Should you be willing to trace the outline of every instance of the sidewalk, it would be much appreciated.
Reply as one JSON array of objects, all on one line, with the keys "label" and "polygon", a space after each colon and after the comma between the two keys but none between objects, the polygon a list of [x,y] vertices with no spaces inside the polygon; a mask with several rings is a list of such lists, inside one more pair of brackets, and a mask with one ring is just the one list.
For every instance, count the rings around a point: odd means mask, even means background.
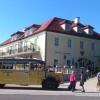
[{"label": "sidewalk", "polygon": [[[100,91],[97,91],[96,87],[97,81],[96,77],[94,78],[89,79],[85,82],[84,87],[85,87],[85,91],[89,93],[89,92],[91,93],[95,93],[98,92],[96,93],[100,92]],[[81,89],[80,82],[77,82],[76,85],[76,90],[77,92],[81,91]],[[58,87],[61,88],[66,88],[67,90],[69,83],[65,83],[63,84],[62,84]]]}]

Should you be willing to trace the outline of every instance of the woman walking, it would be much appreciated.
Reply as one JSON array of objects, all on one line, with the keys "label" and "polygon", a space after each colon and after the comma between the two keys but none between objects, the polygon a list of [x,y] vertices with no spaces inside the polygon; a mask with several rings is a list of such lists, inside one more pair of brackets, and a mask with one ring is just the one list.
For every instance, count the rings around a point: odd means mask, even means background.
[{"label": "woman walking", "polygon": [[72,91],[73,93],[75,91],[76,81],[75,72],[73,70],[70,75],[70,88]]}]

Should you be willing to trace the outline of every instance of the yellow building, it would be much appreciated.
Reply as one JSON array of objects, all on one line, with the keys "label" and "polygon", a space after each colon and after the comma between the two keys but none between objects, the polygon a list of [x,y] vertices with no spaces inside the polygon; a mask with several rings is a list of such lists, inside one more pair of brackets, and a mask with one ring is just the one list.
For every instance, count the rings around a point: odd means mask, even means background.
[{"label": "yellow building", "polygon": [[55,17],[55,18],[49,20],[40,25],[34,24],[24,29],[24,31],[19,31],[11,35],[11,37],[7,40],[0,44],[0,57],[16,57],[33,58],[40,59],[44,61],[45,61],[47,66],[61,66],[61,67],[65,65],[68,66],[79,65],[80,67],[85,66],[90,66],[88,65],[95,66],[100,66],[100,34],[99,34],[92,29],[94,29],[92,26],[88,25],[84,25],[80,23],[80,18],[78,17],[73,20],[74,21],[58,18]]}]

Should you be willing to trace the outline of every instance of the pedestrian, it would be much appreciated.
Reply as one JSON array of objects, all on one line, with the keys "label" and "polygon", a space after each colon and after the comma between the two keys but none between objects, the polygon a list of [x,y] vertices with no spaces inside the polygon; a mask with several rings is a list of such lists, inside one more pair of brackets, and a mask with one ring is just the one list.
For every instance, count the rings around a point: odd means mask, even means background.
[{"label": "pedestrian", "polygon": [[100,91],[100,72],[98,72],[97,77],[97,81],[98,79],[97,84],[97,90]]},{"label": "pedestrian", "polygon": [[85,92],[84,83],[85,81],[86,83],[86,75],[84,71],[82,71],[80,77],[80,85],[82,88],[82,92]]},{"label": "pedestrian", "polygon": [[70,84],[68,88],[69,88],[70,91],[71,89],[73,93],[75,91],[76,81],[75,71],[72,71],[70,75]]}]

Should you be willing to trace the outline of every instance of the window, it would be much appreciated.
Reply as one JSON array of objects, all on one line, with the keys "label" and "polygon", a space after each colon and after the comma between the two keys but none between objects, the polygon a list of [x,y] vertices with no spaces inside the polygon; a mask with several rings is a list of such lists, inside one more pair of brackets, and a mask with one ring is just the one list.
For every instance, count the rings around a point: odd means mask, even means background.
[{"label": "window", "polygon": [[74,58],[72,58],[72,65],[74,65]]},{"label": "window", "polygon": [[58,66],[58,60],[56,59],[54,59],[54,66],[55,68],[57,64]]},{"label": "window", "polygon": [[24,51],[27,51],[27,47],[28,49],[27,44],[28,42],[26,40],[24,43]]},{"label": "window", "polygon": [[70,67],[71,65],[71,61],[69,60],[67,60],[67,66]]},{"label": "window", "polygon": [[15,44],[14,46],[15,52],[16,52],[18,48],[18,44]]},{"label": "window", "polygon": [[12,42],[13,41],[17,39],[17,35],[15,35],[11,37]]},{"label": "window", "polygon": [[83,31],[81,27],[79,25],[78,27],[78,33],[82,33]]},{"label": "window", "polygon": [[28,30],[26,31],[25,32],[25,37],[29,35],[30,35],[30,31]]},{"label": "window", "polygon": [[7,47],[7,53],[9,53],[9,48],[11,47]]},{"label": "window", "polygon": [[37,45],[37,38],[34,39],[34,44]]},{"label": "window", "polygon": [[93,30],[91,29],[89,29],[89,34],[92,35],[93,35]]},{"label": "window", "polygon": [[94,50],[95,50],[95,43],[92,43],[91,45],[91,49]]},{"label": "window", "polygon": [[80,41],[80,49],[84,49],[84,42],[82,41]]},{"label": "window", "polygon": [[72,46],[72,40],[70,39],[68,39],[68,48],[71,48]]},{"label": "window", "polygon": [[70,31],[71,29],[71,25],[70,24],[66,24],[66,31]]},{"label": "window", "polygon": [[57,46],[59,46],[59,38],[57,36],[54,41],[54,45]]}]

